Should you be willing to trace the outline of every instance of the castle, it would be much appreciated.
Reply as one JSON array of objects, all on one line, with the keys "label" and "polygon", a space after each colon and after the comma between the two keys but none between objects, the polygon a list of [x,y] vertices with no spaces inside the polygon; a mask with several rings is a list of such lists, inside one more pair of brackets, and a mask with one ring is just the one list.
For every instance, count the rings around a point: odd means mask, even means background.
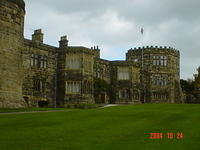
[{"label": "castle", "polygon": [[100,58],[100,51],[98,46],[90,48],[79,46],[69,46],[67,36],[62,36],[59,42],[59,47],[50,46],[43,43],[43,34],[41,29],[35,31],[32,36],[32,40],[24,39],[23,33],[24,29],[25,4],[23,0],[1,0],[0,3],[0,107],[24,107],[29,106],[36,107],[42,104],[46,104],[50,106],[59,105],[83,103],[117,103],[121,104],[148,103],[182,103],[182,92],[179,80],[179,73],[180,69],[179,60],[180,56],[179,51],[169,47],[160,47],[154,46],[137,48],[128,50],[125,61],[109,61]]}]

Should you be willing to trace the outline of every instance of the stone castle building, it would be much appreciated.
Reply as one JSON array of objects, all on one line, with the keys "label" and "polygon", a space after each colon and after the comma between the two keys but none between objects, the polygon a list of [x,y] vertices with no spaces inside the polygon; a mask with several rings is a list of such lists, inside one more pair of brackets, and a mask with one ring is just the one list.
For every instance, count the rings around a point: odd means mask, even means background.
[{"label": "stone castle building", "polygon": [[125,61],[109,61],[100,58],[100,51],[98,46],[90,48],[79,46],[69,46],[67,36],[62,36],[59,42],[59,47],[50,46],[43,43],[43,34],[41,29],[35,31],[32,36],[31,40],[23,38],[24,28],[25,4],[23,0],[1,0],[0,3],[0,107],[15,107],[36,106],[46,104],[51,106],[56,105],[62,105],[76,103],[152,103],[181,103],[182,92],[180,87],[179,76],[180,67],[179,66],[179,51],[169,47],[146,47],[128,50]]}]

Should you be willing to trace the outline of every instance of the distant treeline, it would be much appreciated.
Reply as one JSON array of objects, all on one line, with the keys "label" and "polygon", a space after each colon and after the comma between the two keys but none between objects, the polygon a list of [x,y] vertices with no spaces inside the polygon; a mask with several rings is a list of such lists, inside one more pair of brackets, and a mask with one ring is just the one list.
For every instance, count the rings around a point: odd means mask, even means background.
[{"label": "distant treeline", "polygon": [[197,75],[194,80],[190,79],[186,80],[181,79],[180,81],[183,93],[184,93],[184,99],[185,103],[198,104],[200,104],[200,79],[199,75]]}]

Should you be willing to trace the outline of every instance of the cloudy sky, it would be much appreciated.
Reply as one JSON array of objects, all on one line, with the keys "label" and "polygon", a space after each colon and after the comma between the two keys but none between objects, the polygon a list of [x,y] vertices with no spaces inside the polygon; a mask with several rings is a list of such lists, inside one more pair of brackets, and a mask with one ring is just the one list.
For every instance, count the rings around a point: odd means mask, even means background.
[{"label": "cloudy sky", "polygon": [[[26,4],[25,36],[25,37],[30,39],[34,29],[43,28],[44,38],[44,42],[51,45],[58,46],[58,43],[60,36],[67,35],[70,42],[69,45],[77,45],[89,47],[96,45],[99,45],[101,52],[101,57],[105,59],[114,60],[123,60],[128,49],[144,45],[170,46],[180,50],[181,56],[181,78],[187,79],[188,78],[192,78],[194,73],[196,73],[196,69],[200,64],[200,8],[199,10],[200,0],[25,0]],[[142,39],[140,32],[141,27],[144,27],[144,36]]]}]

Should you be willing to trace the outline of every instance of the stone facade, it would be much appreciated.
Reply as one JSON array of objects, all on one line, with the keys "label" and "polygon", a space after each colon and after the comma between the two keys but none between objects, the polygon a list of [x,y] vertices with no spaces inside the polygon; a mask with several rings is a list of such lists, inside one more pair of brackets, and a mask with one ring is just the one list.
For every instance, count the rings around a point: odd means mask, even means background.
[{"label": "stone facade", "polygon": [[140,103],[140,98],[141,94],[140,93],[141,89],[140,78],[140,69],[137,65],[137,64],[131,61],[112,61],[111,64],[111,73],[112,77],[111,80],[112,90],[114,94],[114,99],[115,103],[124,104],[129,104]]},{"label": "stone facade", "polygon": [[57,50],[55,47],[46,45],[42,43],[43,39],[42,38],[40,42],[34,38],[39,38],[41,37],[35,33],[39,31],[41,32],[41,30],[36,30],[31,41],[26,39],[24,41],[24,47],[22,52],[23,68],[23,82],[22,86],[23,96],[24,100],[28,106],[38,106],[38,102],[46,101],[47,102],[52,105],[54,104],[54,99],[56,98],[56,94],[55,90],[56,86],[56,80],[57,76],[56,71],[57,57]]},{"label": "stone facade", "polygon": [[[43,43],[43,34],[41,29],[35,31],[32,36],[32,40],[24,39],[23,35],[24,29],[24,25],[25,5],[23,0],[0,0],[0,7],[0,82],[0,107],[25,107],[30,106],[34,107],[47,105],[51,106],[80,103],[125,103],[130,104],[143,102],[164,103],[181,103],[181,96],[182,94],[179,81],[179,51],[169,48],[148,47],[128,50],[126,61],[109,61],[100,58],[100,51],[98,46],[89,48],[78,46],[69,46],[67,36],[62,36],[59,42],[59,47],[50,46]],[[99,92],[96,88],[100,89]]]},{"label": "stone facade", "polygon": [[68,41],[66,36],[62,36],[60,41],[60,45],[57,51],[58,57],[58,66],[57,64],[58,69],[57,76],[58,74],[57,81],[57,102],[60,106],[60,104],[79,103],[94,103],[93,92],[93,76],[94,72],[93,70],[95,51],[92,50],[88,48],[76,46],[68,46]]},{"label": "stone facade", "polygon": [[23,79],[22,77],[23,73],[22,66],[22,56],[21,54],[23,46],[23,39],[24,17],[25,13],[24,6],[24,2],[20,0],[1,0],[0,3],[0,107],[21,107],[25,106],[22,100],[22,83]]},{"label": "stone facade", "polygon": [[164,103],[181,103],[183,102],[183,98],[182,91],[180,84],[180,56],[179,51],[173,48],[169,47],[162,47],[154,46],[156,47],[151,46],[151,47],[148,46],[146,47],[131,49],[130,49],[126,55],[127,62],[128,61],[132,61],[138,63],[141,69],[141,74],[142,92],[141,96],[143,97],[142,102]]}]

